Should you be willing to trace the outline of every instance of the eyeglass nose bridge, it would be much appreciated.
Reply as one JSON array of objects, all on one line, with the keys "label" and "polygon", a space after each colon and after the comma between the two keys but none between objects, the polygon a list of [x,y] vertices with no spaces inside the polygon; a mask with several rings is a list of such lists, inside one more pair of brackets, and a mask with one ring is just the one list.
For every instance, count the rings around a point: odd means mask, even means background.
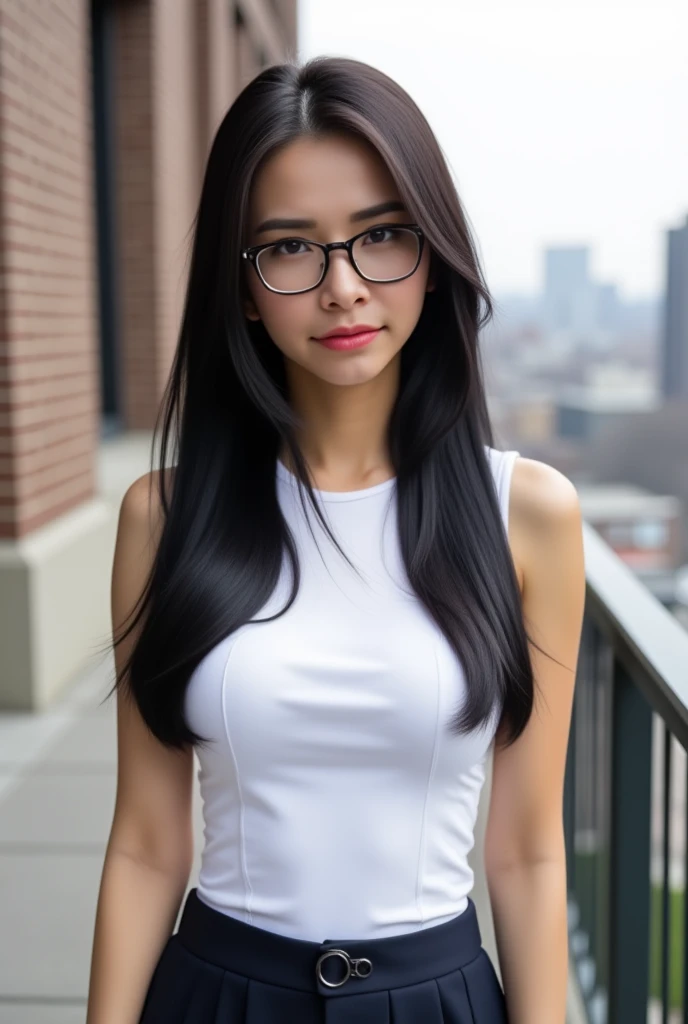
[{"label": "eyeglass nose bridge", "polygon": [[342,241],[329,243],[325,243],[324,247],[328,253],[336,249],[344,249],[351,253],[353,245],[353,240],[348,241]]},{"label": "eyeglass nose bridge", "polygon": [[365,281],[368,280],[360,270],[356,264],[353,253],[354,238],[347,241],[340,241],[328,243],[321,243],[321,248],[324,256],[321,276],[319,284],[322,284],[328,274],[330,266],[330,253],[334,250],[340,249],[346,251],[350,267],[354,270],[358,277]]}]

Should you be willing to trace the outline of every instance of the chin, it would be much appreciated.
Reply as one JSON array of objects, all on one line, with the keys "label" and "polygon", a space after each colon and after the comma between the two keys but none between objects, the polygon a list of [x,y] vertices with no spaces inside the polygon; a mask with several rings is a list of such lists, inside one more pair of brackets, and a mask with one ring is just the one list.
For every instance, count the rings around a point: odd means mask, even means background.
[{"label": "chin", "polygon": [[388,361],[380,365],[362,365],[342,367],[328,374],[321,371],[313,374],[330,384],[343,386],[362,385],[378,378],[388,365]]}]

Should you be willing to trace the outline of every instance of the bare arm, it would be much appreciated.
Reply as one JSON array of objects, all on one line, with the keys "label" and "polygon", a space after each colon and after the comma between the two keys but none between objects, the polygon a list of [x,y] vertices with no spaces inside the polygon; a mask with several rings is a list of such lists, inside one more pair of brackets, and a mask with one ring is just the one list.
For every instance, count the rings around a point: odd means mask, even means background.
[{"label": "bare arm", "polygon": [[531,660],[537,685],[533,715],[519,739],[508,749],[494,748],[493,778],[485,844],[485,867],[510,1024],[565,1024],[568,971],[567,893],[563,816],[563,782],[585,595],[585,579],[581,517],[577,493],[569,480],[553,468],[533,460],[521,459],[514,464],[509,531],[515,556],[522,571],[525,624],[532,639],[552,657],[531,646]]},{"label": "bare arm", "polygon": [[[173,929],[194,858],[191,814],[193,750],[169,751],[148,731],[133,700],[117,692],[117,741],[118,751],[117,792],[113,820],[104,862],[96,914],[86,1024],[138,1024],[147,990],[158,958]],[[124,496],[120,510],[111,589],[113,627],[119,630],[141,592],[155,551],[160,526],[160,513],[148,505],[148,474],[135,481]],[[135,629],[115,650],[115,660],[119,671],[138,635]]]}]

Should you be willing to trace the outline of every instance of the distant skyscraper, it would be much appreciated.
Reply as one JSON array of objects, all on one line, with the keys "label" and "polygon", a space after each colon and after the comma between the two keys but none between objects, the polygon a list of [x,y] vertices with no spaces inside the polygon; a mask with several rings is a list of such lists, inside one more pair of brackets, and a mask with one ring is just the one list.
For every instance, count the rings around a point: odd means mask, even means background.
[{"label": "distant skyscraper", "polygon": [[547,330],[584,333],[594,330],[597,325],[597,300],[596,287],[590,279],[588,265],[589,249],[585,247],[563,247],[545,249],[545,285],[543,299],[543,325]]},{"label": "distant skyscraper", "polygon": [[610,283],[597,284],[597,325],[604,330],[613,330],[617,329],[619,323],[620,305],[617,285]]},{"label": "distant skyscraper", "polygon": [[679,228],[669,230],[667,234],[667,270],[662,332],[662,392],[665,397],[679,397],[688,400],[688,216],[685,225]]}]

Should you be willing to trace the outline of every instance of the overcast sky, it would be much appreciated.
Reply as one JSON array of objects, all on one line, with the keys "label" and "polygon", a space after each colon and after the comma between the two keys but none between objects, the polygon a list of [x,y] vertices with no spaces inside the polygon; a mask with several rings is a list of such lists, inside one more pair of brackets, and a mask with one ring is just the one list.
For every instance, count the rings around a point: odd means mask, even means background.
[{"label": "overcast sky", "polygon": [[591,270],[597,280],[615,282],[626,299],[657,295],[665,285],[665,230],[685,223],[688,206],[688,0],[472,0],[299,0],[300,23],[299,56],[303,59],[320,53],[347,55],[373,64],[394,78],[412,95],[427,117],[448,160],[477,241],[490,288],[496,292],[539,292],[543,273],[542,248],[547,245],[585,244],[591,247]]}]

